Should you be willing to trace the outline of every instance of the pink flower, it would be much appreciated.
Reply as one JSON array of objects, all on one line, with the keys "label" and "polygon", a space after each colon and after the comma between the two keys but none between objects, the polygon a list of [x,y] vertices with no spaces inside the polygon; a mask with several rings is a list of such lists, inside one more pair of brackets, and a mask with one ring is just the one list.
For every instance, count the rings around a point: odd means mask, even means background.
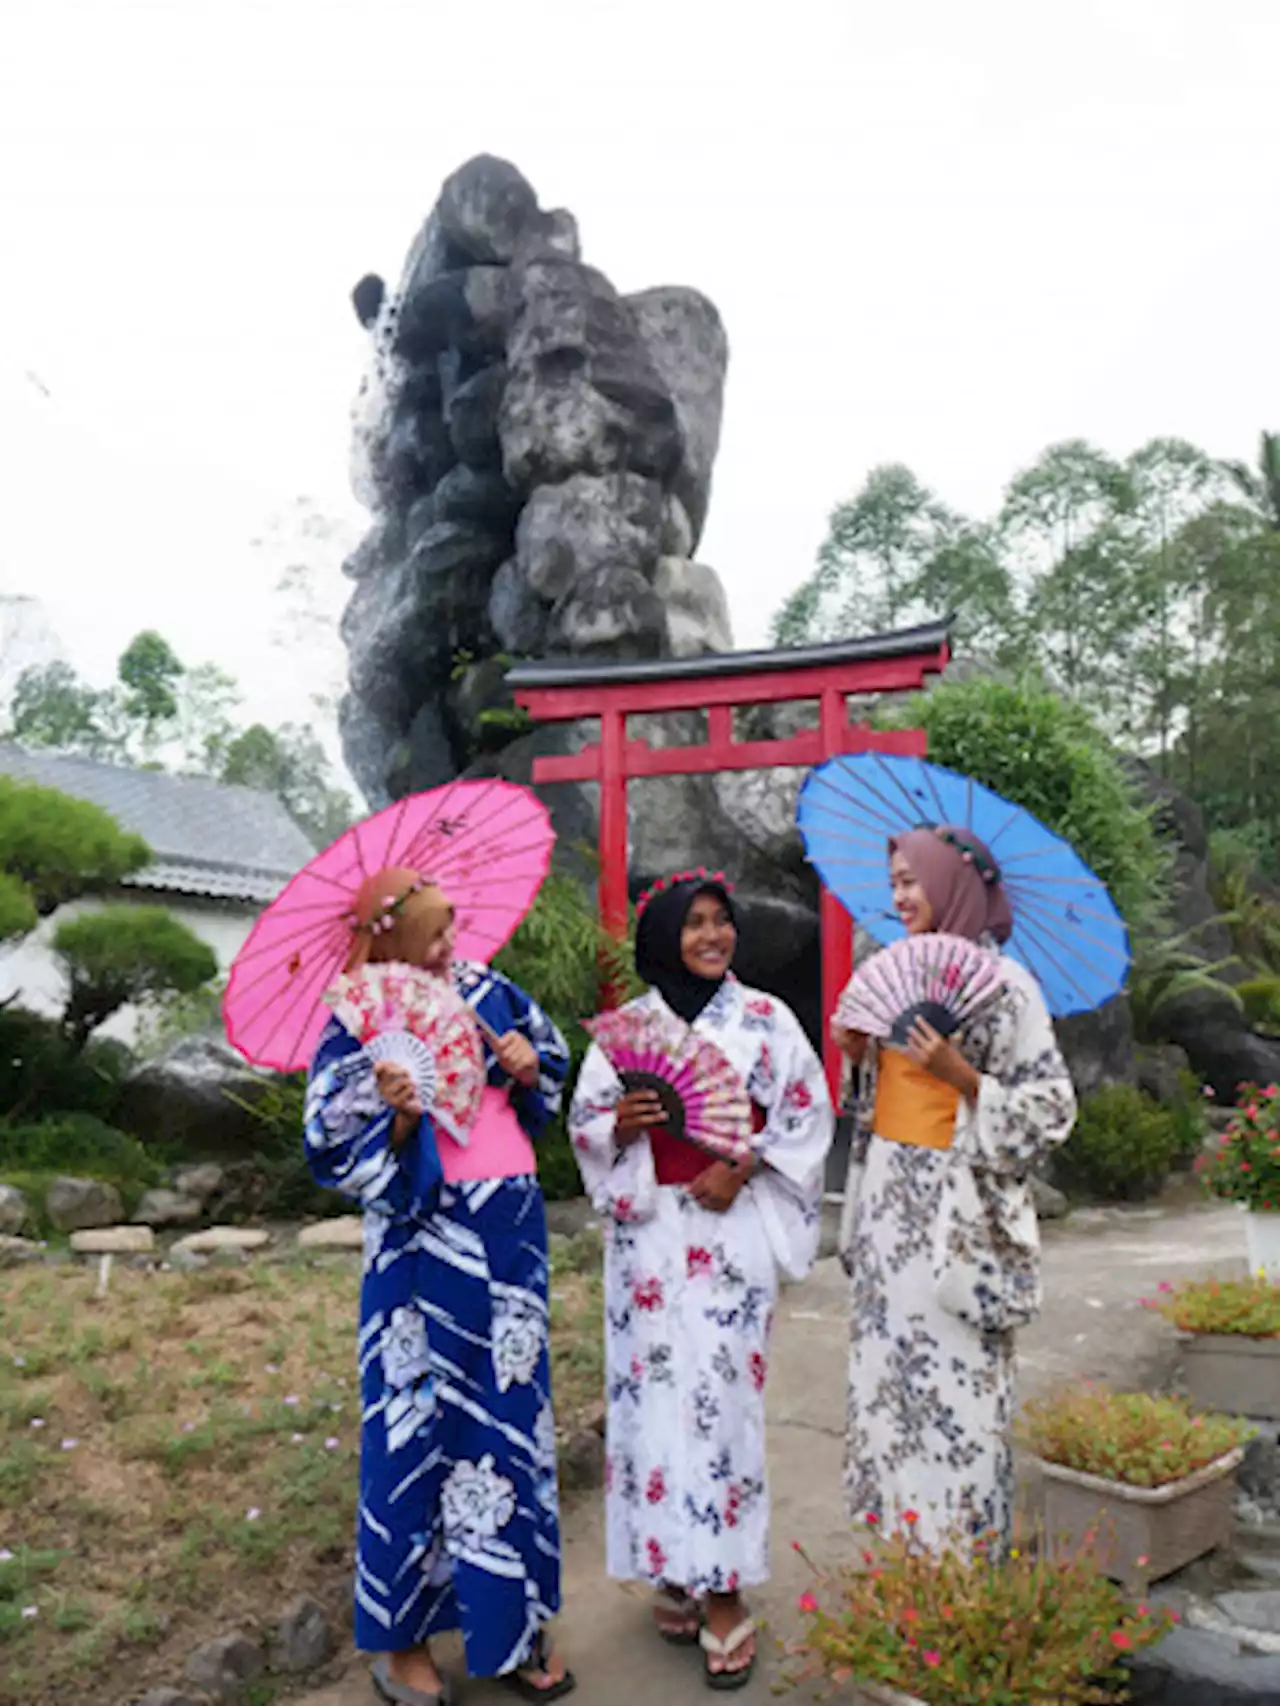
[{"label": "pink flower", "polygon": [[1157,1290],[1162,1293],[1172,1293],[1173,1287],[1170,1282],[1161,1280],[1158,1284]]},{"label": "pink flower", "polygon": [[692,1247],[687,1250],[687,1271],[688,1277],[692,1278],[711,1273],[714,1265],[714,1261],[711,1251],[703,1247]]},{"label": "pink flower", "polygon": [[804,1614],[811,1615],[817,1612],[818,1606],[815,1596],[811,1592],[806,1592],[799,1597],[798,1608]]},{"label": "pink flower", "polygon": [[1124,1630],[1118,1629],[1111,1632],[1110,1641],[1114,1648],[1119,1651],[1130,1651],[1133,1645],[1131,1637]]},{"label": "pink flower", "polygon": [[874,1512],[867,1512],[864,1517],[864,1521],[868,1526],[873,1527],[877,1526],[880,1520],[878,1515]]},{"label": "pink flower", "polygon": [[925,1665],[930,1668],[937,1668],[941,1663],[941,1656],[936,1650],[928,1649],[923,1652],[921,1656]]}]

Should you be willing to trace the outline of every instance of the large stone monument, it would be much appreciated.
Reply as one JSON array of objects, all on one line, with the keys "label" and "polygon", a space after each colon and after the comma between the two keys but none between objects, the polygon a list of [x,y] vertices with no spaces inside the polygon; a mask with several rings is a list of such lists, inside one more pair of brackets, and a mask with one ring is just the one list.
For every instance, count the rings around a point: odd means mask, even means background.
[{"label": "large stone monument", "polygon": [[510,658],[552,654],[633,657],[693,654],[732,646],[727,606],[717,575],[694,558],[707,515],[729,349],[718,311],[694,289],[668,285],[625,296],[582,258],[572,214],[541,209],[533,189],[512,164],[482,155],[453,173],[411,248],[397,288],[366,276],[352,294],[371,341],[369,366],[355,409],[352,482],[374,525],[344,567],[356,584],[343,623],[351,681],[341,716],[346,761],[372,807],[453,777],[521,732],[502,679]]}]

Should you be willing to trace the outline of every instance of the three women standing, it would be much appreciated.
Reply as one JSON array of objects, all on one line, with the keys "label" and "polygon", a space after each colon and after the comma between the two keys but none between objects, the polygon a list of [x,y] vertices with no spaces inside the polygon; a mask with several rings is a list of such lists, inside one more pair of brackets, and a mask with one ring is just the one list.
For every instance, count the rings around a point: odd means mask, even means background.
[{"label": "three women standing", "polygon": [[399,1706],[435,1706],[448,1695],[428,1645],[437,1634],[461,1629],[470,1674],[503,1677],[528,1700],[558,1700],[575,1685],[543,1633],[560,1606],[560,1566],[555,1432],[549,1376],[547,1238],[533,1142],[557,1111],[569,1061],[564,1039],[528,995],[490,967],[453,963],[453,910],[445,896],[411,870],[395,868],[376,873],[358,892],[349,972],[372,962],[400,962],[448,980],[485,1023],[487,1083],[478,1119],[464,1148],[425,1112],[405,1068],[372,1061],[338,1016],[329,1022],[313,1064],[305,1110],[305,1149],[316,1180],[358,1201],[364,1209],[365,1257],[359,1341],[362,1424],[355,1623],[357,1646],[383,1655],[372,1672],[378,1694]]},{"label": "three women standing", "polygon": [[653,1091],[627,1092],[601,1050],[593,1046],[582,1067],[570,1116],[570,1133],[593,1205],[606,1217],[607,1567],[611,1577],[653,1585],[657,1631],[672,1642],[702,1642],[708,1683],[721,1690],[748,1682],[756,1659],[755,1627],[741,1594],[769,1578],[769,1520],[764,1401],[770,1333],[780,1274],[800,1279],[817,1254],[824,1163],[833,1133],[833,1115],[821,1065],[793,1013],[776,998],[744,987],[729,975],[737,938],[735,908],[723,880],[694,878],[663,888],[643,905],[636,936],[636,971],[652,987],[631,1006],[673,1014],[715,1044],[737,1070],[756,1109],[752,1159],[740,1166],[713,1159],[663,1130],[667,1120]]},{"label": "three women standing", "polygon": [[[1039,1237],[1029,1179],[1036,1166],[1070,1133],[1077,1103],[1039,986],[1021,966],[1003,956],[1003,992],[969,1021],[956,1044],[917,1023],[905,1054],[836,1029],[837,1040],[860,1068],[859,1105],[845,1201],[841,1254],[852,1277],[852,1341],[849,1370],[846,1494],[852,1516],[893,1524],[910,1517],[926,1545],[963,1545],[979,1536],[1007,1537],[1012,1515],[1014,1330],[1032,1320],[1040,1305]],[[1012,912],[990,849],[963,827],[917,828],[894,839],[888,848],[895,906],[908,933],[944,932],[999,948],[1012,933]]]}]

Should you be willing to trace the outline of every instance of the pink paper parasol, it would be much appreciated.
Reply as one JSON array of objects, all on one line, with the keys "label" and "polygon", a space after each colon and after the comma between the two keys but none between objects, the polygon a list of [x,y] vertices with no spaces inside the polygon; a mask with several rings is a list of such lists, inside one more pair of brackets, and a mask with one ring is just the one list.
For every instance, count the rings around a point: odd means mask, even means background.
[{"label": "pink paper parasol", "polygon": [[456,909],[457,957],[487,962],[506,943],[528,911],[547,873],[555,837],[546,808],[530,790],[502,780],[466,780],[408,797],[350,829],[294,877],[258,921],[232,966],[222,1008],[229,1041],[249,1062],[281,1071],[295,1071],[308,1065],[330,1013],[323,996],[343,968],[352,943],[349,913],[357,890],[367,877],[388,866],[409,867],[439,885]]}]

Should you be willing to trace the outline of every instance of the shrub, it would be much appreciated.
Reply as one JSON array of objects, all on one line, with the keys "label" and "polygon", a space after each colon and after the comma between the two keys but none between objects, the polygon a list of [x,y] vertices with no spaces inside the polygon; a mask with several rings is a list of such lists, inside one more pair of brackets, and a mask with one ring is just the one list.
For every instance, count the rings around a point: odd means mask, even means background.
[{"label": "shrub", "polygon": [[1227,1334],[1263,1338],[1280,1337],[1280,1286],[1256,1276],[1240,1280],[1207,1279],[1187,1282],[1175,1288],[1166,1283],[1161,1283],[1156,1299],[1143,1299],[1144,1306],[1155,1309],[1181,1331],[1200,1334]]},{"label": "shrub", "polygon": [[1251,1085],[1240,1088],[1239,1104],[1215,1152],[1205,1160],[1199,1172],[1211,1194],[1253,1210],[1280,1211],[1280,1085],[1273,1084],[1263,1089]]},{"label": "shrub", "polygon": [[1083,707],[1059,697],[1030,676],[1014,683],[980,677],[962,681],[945,681],[892,714],[894,722],[926,730],[930,760],[971,777],[1030,812],[1070,844],[1108,888],[1130,926],[1146,923],[1157,911],[1166,891],[1167,863],[1151,819],[1124,770]]},{"label": "shrub", "polygon": [[82,1047],[91,1033],[129,1003],[152,1003],[176,995],[191,995],[216,976],[218,967],[214,954],[194,932],[163,908],[116,905],[67,920],[57,927],[52,944],[70,987],[64,1025],[75,1046]]},{"label": "shrub", "polygon": [[0,1010],[0,1120],[21,1121],[43,1114],[83,1111],[111,1124],[119,1109],[122,1084],[133,1064],[132,1052],[120,1042],[106,1039],[90,1042],[82,1052],[74,1050],[57,1022],[14,1006]]},{"label": "shrub", "polygon": [[145,1189],[161,1182],[162,1168],[154,1155],[138,1139],[87,1113],[70,1113],[27,1124],[0,1125],[0,1180],[22,1189],[29,1199],[33,1221],[41,1234],[50,1231],[42,1204],[49,1186],[57,1176],[68,1174],[104,1181],[117,1187],[127,1210],[132,1208]]},{"label": "shrub", "polygon": [[1237,988],[1249,1024],[1257,1031],[1270,1035],[1280,1034],[1280,976],[1266,974],[1242,982]]},{"label": "shrub", "polygon": [[1227,1417],[1194,1415],[1184,1400],[1143,1393],[1118,1393],[1086,1383],[1024,1405],[1019,1432],[1025,1446],[1043,1461],[1133,1487],[1156,1488],[1174,1482],[1210,1465],[1253,1436],[1249,1425]]},{"label": "shrub", "polygon": [[1183,1122],[1135,1086],[1105,1086],[1083,1100],[1072,1134],[1055,1154],[1054,1169],[1061,1186],[1070,1193],[1114,1201],[1137,1201],[1158,1191],[1183,1153],[1190,1136]]},{"label": "shrub", "polygon": [[1123,1657],[1157,1641],[1177,1618],[1168,1611],[1129,1607],[1121,1590],[1102,1575],[1088,1552],[1060,1561],[1014,1552],[1006,1559],[982,1547],[930,1552],[917,1540],[909,1513],[901,1529],[864,1554],[865,1571],[821,1576],[799,1602],[806,1633],[788,1648],[794,1667],[789,1684],[819,1678],[839,1690],[855,1681],[880,1684],[932,1706],[1096,1706],[1125,1699]]}]

